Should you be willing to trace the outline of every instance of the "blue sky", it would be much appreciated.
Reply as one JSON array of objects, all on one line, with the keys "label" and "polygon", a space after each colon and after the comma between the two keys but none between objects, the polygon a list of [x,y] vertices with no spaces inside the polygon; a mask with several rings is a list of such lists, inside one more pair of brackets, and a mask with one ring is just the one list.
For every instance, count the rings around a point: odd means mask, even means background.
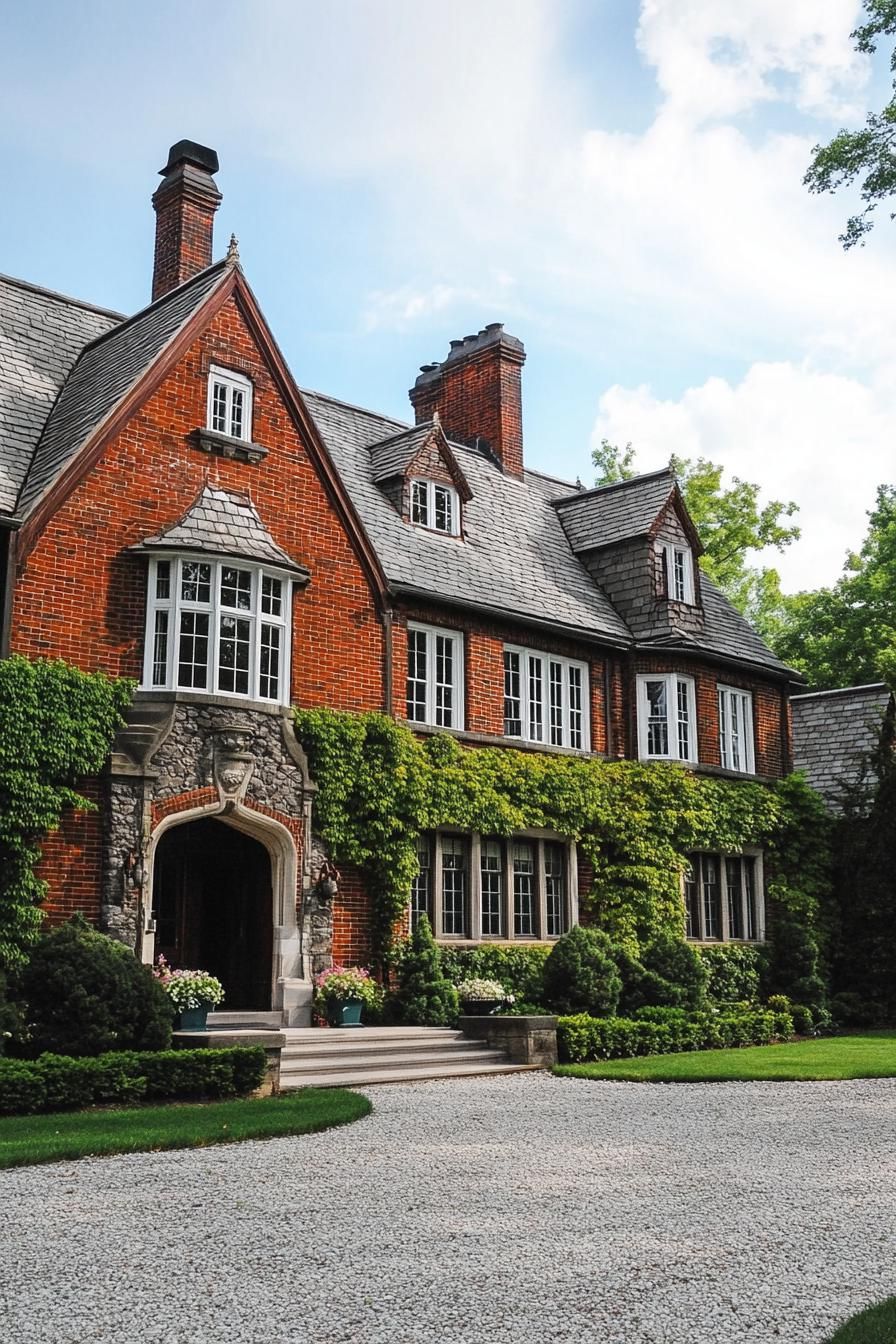
[{"label": "blue sky", "polygon": [[444,356],[450,340],[498,319],[525,342],[524,401],[526,456],[531,466],[591,482],[590,447],[603,436],[634,444],[644,471],[678,454],[706,456],[800,506],[804,538],[778,560],[785,588],[810,587],[835,579],[847,549],[860,543],[877,482],[893,480],[896,374],[894,227],[884,215],[867,248],[844,255],[837,240],[850,205],[845,199],[810,198],[800,183],[813,145],[880,102],[887,89],[886,61],[857,57],[847,36],[861,13],[858,0],[535,0],[460,0],[448,7],[411,0],[179,0],[43,0],[39,6],[5,5],[0,18],[0,137],[4,185],[0,227],[0,270],[127,312],[149,299],[153,224],[149,200],[170,144],[184,136],[215,147],[221,161],[216,253],[236,231],[244,267],[300,384],[408,418],[407,391],[420,364]]}]

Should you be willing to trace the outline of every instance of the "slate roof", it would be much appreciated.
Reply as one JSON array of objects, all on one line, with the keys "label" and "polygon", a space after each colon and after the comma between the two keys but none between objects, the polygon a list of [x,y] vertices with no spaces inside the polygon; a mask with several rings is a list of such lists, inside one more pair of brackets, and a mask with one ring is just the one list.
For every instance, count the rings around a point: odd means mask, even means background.
[{"label": "slate roof", "polygon": [[222,261],[202,272],[126,321],[120,322],[83,349],[54,404],[33,455],[18,501],[18,512],[27,513],[90,436],[158,356],[227,273],[227,263]]},{"label": "slate roof", "polygon": [[49,413],[65,380],[85,346],[122,322],[121,315],[0,275],[0,512],[12,513],[33,454]]},{"label": "slate roof", "polygon": [[821,793],[832,808],[839,809],[845,791],[863,782],[868,770],[870,757],[878,745],[884,718],[891,701],[891,692],[884,683],[792,696],[794,769],[805,771],[810,784]]},{"label": "slate roof", "polygon": [[180,519],[157,535],[143,540],[129,549],[143,551],[180,549],[236,558],[272,565],[299,574],[309,574],[305,567],[297,564],[274,540],[262,521],[248,494],[223,490],[206,483],[196,500]]},{"label": "slate roof", "polygon": [[[661,637],[652,642],[658,647],[687,649],[693,652],[707,650],[729,659],[755,663],[796,678],[796,674],[772,652],[749,623],[731,604],[721,591],[701,572],[700,585],[705,624],[699,634],[679,631],[673,635]],[[638,646],[643,646],[650,641],[641,640]]]},{"label": "slate roof", "polygon": [[675,487],[677,478],[669,467],[658,471],[557,499],[555,506],[572,548],[577,554],[647,534],[650,530]]},{"label": "slate roof", "polygon": [[431,423],[420,425],[404,430],[370,446],[370,454],[373,467],[373,479],[378,483],[403,473],[414,457],[432,433],[433,427]]}]

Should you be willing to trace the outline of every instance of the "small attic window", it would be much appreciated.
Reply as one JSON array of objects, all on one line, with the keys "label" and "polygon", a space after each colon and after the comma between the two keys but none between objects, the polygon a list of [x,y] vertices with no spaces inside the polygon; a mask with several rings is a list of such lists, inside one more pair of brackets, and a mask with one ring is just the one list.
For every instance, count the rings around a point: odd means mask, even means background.
[{"label": "small attic window", "polygon": [[665,575],[666,594],[669,600],[693,605],[695,601],[695,591],[693,557],[690,548],[670,541],[660,541],[659,547],[663,560]]},{"label": "small attic window", "polygon": [[237,373],[212,365],[209,369],[207,427],[213,431],[237,439],[252,440],[252,385],[249,379]]},{"label": "small attic window", "polygon": [[410,484],[410,520],[416,525],[450,535],[460,535],[460,502],[458,493],[454,488],[429,480],[413,479]]}]

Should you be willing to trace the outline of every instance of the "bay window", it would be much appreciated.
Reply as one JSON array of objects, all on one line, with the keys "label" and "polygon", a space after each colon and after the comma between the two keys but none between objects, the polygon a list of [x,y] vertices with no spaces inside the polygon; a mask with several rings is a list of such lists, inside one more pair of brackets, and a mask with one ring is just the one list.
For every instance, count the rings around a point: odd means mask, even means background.
[{"label": "bay window", "polygon": [[406,703],[408,720],[444,728],[462,729],[464,725],[463,704],[463,647],[461,634],[440,628],[409,624],[407,632],[407,658]]},{"label": "bay window", "polygon": [[695,689],[693,678],[672,673],[639,675],[637,681],[637,707],[639,754],[642,759],[653,759],[692,762],[698,761]]},{"label": "bay window", "polygon": [[719,684],[718,691],[720,753],[721,764],[724,768],[745,773],[755,773],[753,731],[752,694]]},{"label": "bay window", "polygon": [[289,648],[291,581],[287,576],[244,562],[193,556],[172,556],[150,560],[143,686],[147,689],[187,690],[284,703],[289,703]]},{"label": "bay window", "polygon": [[504,646],[504,735],[532,742],[588,750],[590,746],[588,704],[588,669],[586,664],[514,646]]}]

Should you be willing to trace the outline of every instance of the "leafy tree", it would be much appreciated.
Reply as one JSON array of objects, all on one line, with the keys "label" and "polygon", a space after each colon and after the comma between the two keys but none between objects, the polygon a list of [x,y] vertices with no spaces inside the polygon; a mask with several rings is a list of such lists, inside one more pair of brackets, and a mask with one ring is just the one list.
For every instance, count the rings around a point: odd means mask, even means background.
[{"label": "leafy tree", "polygon": [[896,487],[883,485],[878,488],[875,507],[869,514],[869,529],[858,553],[848,555],[841,578],[831,587],[800,593],[785,599],[783,613],[773,636],[773,647],[784,660],[805,674],[814,689],[832,689],[840,686],[865,684],[896,674]]},{"label": "leafy tree", "polygon": [[[874,227],[873,213],[878,204],[896,191],[896,79],[893,80],[893,96],[881,111],[869,113],[863,129],[852,131],[841,128],[828,144],[815,146],[812,159],[803,182],[813,193],[833,192],[858,182],[864,210],[848,219],[845,231],[839,237],[845,249],[864,242],[865,235]],[[879,38],[896,34],[896,0],[865,0],[864,6],[868,21],[851,32],[857,52],[870,55],[876,51]],[[890,70],[896,75],[896,49],[890,56]]]},{"label": "leafy tree", "polygon": [[[749,554],[773,548],[782,551],[801,534],[797,525],[787,522],[797,511],[796,503],[773,500],[763,506],[759,505],[759,485],[732,476],[730,485],[723,485],[723,467],[703,458],[689,459],[672,455],[670,465],[678,478],[688,511],[705,546],[700,568],[755,625],[761,634],[768,635],[785,617],[785,601],[776,569],[749,565]],[[634,477],[634,451],[630,442],[623,450],[604,438],[591,455],[598,472],[597,485],[614,483]]]}]

